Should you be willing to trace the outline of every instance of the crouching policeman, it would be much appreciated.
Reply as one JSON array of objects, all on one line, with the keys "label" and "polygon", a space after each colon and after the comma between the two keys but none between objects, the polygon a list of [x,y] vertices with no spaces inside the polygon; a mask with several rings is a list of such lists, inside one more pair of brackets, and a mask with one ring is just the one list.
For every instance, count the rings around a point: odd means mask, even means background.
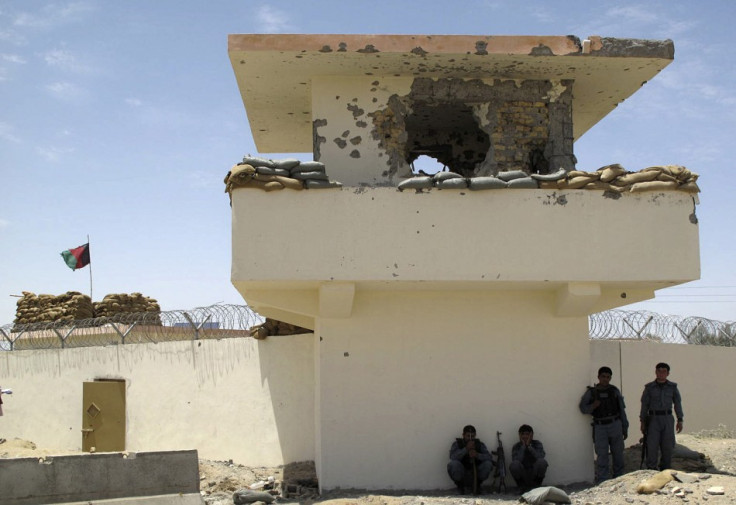
[{"label": "crouching policeman", "polygon": [[476,438],[476,430],[474,426],[468,425],[463,428],[462,438],[457,438],[450,448],[450,460],[447,465],[447,470],[450,477],[455,483],[460,494],[465,494],[467,485],[476,494],[481,493],[481,484],[490,476],[493,466],[492,457],[486,446],[481,440]]}]

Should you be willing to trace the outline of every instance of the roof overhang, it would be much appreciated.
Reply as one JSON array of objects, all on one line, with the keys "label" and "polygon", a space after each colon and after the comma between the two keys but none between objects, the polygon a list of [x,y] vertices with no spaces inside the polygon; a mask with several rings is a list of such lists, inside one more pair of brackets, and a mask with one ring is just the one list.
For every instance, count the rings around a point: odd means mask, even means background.
[{"label": "roof overhang", "polygon": [[228,36],[228,51],[248,117],[253,137],[259,152],[312,152],[312,108],[311,79],[317,76],[408,76],[438,78],[454,78],[574,80],[573,119],[574,136],[576,140],[672,61],[674,54],[673,41],[605,38],[594,36],[582,41],[575,36],[353,35],[234,34]]}]

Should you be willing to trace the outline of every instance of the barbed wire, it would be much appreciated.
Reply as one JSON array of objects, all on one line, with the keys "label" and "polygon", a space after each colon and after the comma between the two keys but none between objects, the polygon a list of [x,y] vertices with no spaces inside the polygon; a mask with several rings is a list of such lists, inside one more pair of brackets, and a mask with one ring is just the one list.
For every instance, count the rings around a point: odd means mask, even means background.
[{"label": "barbed wire", "polygon": [[589,316],[589,334],[591,339],[608,339],[647,340],[670,343],[727,346],[736,346],[736,322],[727,322],[717,321],[702,317],[686,317],[667,315],[646,311],[627,311],[614,309]]},{"label": "barbed wire", "polygon": [[264,322],[264,318],[245,305],[216,304],[211,306],[184,310],[136,313],[123,313],[113,316],[71,321],[58,321],[23,324],[11,324],[0,327],[0,350],[45,349],[111,345],[182,340],[213,339],[248,337],[250,328]]},{"label": "barbed wire", "polygon": [[[114,316],[72,321],[59,321],[25,324],[11,324],[0,327],[0,350],[49,349],[184,340],[235,338],[249,337],[251,327],[264,323],[265,319],[246,305],[216,304],[211,306],[191,309],[156,312],[119,314]],[[626,311],[617,309],[589,315],[589,338],[597,340],[645,340],[671,343],[728,346],[736,346],[736,322],[722,322],[700,317],[686,317],[667,315],[646,311]]]}]

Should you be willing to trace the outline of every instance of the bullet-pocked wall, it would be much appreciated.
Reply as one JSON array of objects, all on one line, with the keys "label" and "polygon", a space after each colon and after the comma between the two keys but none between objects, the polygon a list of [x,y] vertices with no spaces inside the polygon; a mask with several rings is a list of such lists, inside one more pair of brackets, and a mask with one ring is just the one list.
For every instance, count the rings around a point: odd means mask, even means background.
[{"label": "bullet-pocked wall", "polygon": [[366,76],[315,78],[312,84],[314,158],[325,163],[330,177],[347,185],[392,186],[413,174],[412,163],[421,156],[433,157],[448,170],[469,177],[489,175],[511,170],[545,174],[563,168],[571,171],[574,167],[572,113],[572,81],[479,79]]},{"label": "bullet-pocked wall", "polygon": [[548,451],[550,463],[548,482],[557,484],[592,479],[592,463],[582,455],[591,453],[590,438],[580,434],[587,431],[589,420],[577,413],[578,389],[569,385],[585,383],[589,368],[589,348],[586,317],[555,317],[555,295],[547,291],[404,291],[367,291],[357,293],[351,318],[320,320],[317,328],[318,400],[315,406],[317,433],[316,460],[323,490],[338,487],[405,489],[451,488],[452,482],[445,471],[450,445],[465,424],[475,424],[481,439],[495,449],[496,430],[501,432],[509,454],[520,424],[529,423]]}]

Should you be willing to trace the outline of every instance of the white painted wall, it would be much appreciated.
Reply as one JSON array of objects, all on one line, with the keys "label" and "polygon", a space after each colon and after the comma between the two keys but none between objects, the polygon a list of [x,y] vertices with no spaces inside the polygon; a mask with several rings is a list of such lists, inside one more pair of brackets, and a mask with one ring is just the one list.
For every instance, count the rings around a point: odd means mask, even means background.
[{"label": "white painted wall", "polygon": [[[623,341],[590,341],[578,336],[588,328],[577,318],[552,318],[548,309],[550,293],[463,294],[451,304],[439,293],[411,294],[412,309],[398,309],[406,293],[362,293],[356,317],[370,329],[349,338],[343,331],[344,320],[327,320],[320,328],[323,340],[317,345],[313,334],[265,339],[231,339],[0,353],[0,386],[13,388],[15,394],[4,397],[4,416],[0,418],[0,437],[29,439],[44,448],[81,449],[82,382],[101,378],[126,379],[128,419],[127,449],[135,452],[197,448],[201,457],[257,466],[315,459],[331,476],[322,485],[328,489],[332,477],[364,487],[400,487],[402,473],[423,487],[451,487],[444,468],[450,444],[465,423],[475,423],[481,437],[495,449],[495,430],[500,430],[509,452],[519,423],[530,422],[550,455],[549,483],[566,482],[566,467],[592,480],[592,447],[588,417],[579,413],[576,406],[588,383],[593,385],[598,367],[608,364],[614,371],[613,382],[623,389],[633,427],[627,445],[635,444],[639,401],[644,384],[654,378],[654,365],[661,360],[672,365],[671,379],[679,383],[685,411],[685,433],[716,428],[721,424],[736,428],[736,412],[730,400],[736,379],[735,348]],[[470,326],[461,322],[468,306],[482,306],[485,315]],[[382,313],[405,322],[388,326],[377,316]],[[500,318],[500,314],[526,315],[535,307],[539,314],[526,318]],[[368,468],[365,461],[375,457],[386,463]]]},{"label": "white painted wall", "polygon": [[[549,290],[571,281],[604,283],[614,290],[616,300],[604,303],[610,307],[631,303],[633,298],[619,299],[621,291],[660,287],[700,278],[698,226],[691,221],[695,206],[692,195],[678,191],[625,194],[615,200],[596,190],[551,191],[537,189],[471,190],[433,190],[419,194],[385,187],[265,192],[259,189],[237,188],[232,195],[233,242],[232,281],[251,306],[249,289],[279,289],[279,283],[287,284],[289,297],[300,283],[339,281],[382,283],[385,289],[407,289],[400,282],[473,283],[483,289],[522,289],[534,282]],[[267,254],[253,254],[254,243],[271,244]],[[679,254],[657,254],[665,249]],[[307,244],[297,249],[291,244]],[[453,288],[447,283],[439,289]]]},{"label": "white painted wall", "polygon": [[273,337],[263,341],[241,338],[48,350],[0,352],[0,386],[13,388],[13,396],[4,396],[4,415],[0,420],[0,436],[6,439],[16,437],[33,441],[40,447],[76,450],[81,449],[82,383],[100,378],[124,379],[126,383],[127,415],[126,449],[133,451],[154,451],[197,448],[201,458],[228,459],[247,465],[276,465],[288,462],[313,459],[313,436],[314,432],[312,334],[283,337]]},{"label": "white painted wall", "polygon": [[736,409],[733,402],[733,386],[736,382],[736,348],[678,344],[665,344],[648,341],[616,341],[596,340],[591,342],[590,385],[595,382],[598,368],[605,365],[610,366],[614,372],[612,383],[620,387],[625,398],[630,422],[635,429],[626,444],[635,444],[638,440],[637,431],[643,385],[655,379],[655,365],[659,362],[667,362],[671,368],[669,380],[677,383],[682,396],[684,419],[683,431],[690,433],[717,428],[719,424],[724,424],[731,429],[736,429]]},{"label": "white painted wall", "polygon": [[449,488],[453,485],[446,472],[449,448],[465,424],[475,424],[479,437],[495,448],[495,431],[501,431],[509,454],[520,424],[530,423],[549,454],[549,482],[561,483],[591,479],[593,469],[585,457],[589,452],[589,437],[579,437],[589,422],[577,413],[578,389],[569,385],[584,384],[590,368],[587,317],[561,318],[553,316],[554,296],[548,292],[452,292],[369,292],[356,293],[355,308],[350,319],[319,319],[319,403],[316,408],[318,436],[321,440],[316,460],[323,490],[335,487],[414,489]]}]

